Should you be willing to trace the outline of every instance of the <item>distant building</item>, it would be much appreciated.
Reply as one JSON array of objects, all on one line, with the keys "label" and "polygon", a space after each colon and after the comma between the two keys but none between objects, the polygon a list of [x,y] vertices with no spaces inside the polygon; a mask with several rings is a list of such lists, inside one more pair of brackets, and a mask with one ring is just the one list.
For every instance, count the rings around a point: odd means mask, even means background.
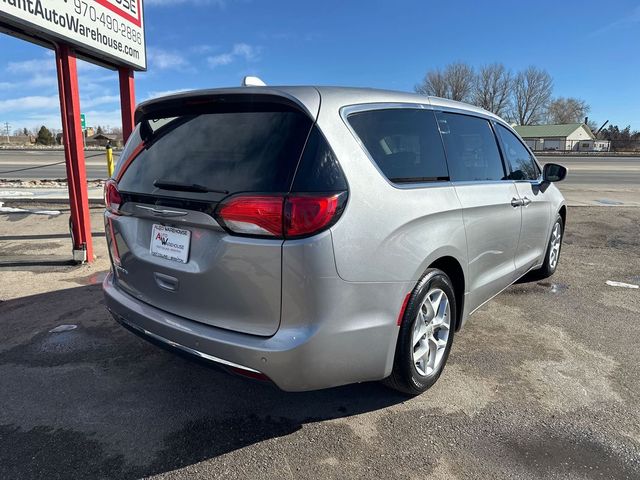
[{"label": "distant building", "polygon": [[537,151],[609,151],[609,141],[596,139],[588,126],[583,123],[575,123],[571,124],[545,125],[519,126],[515,126],[514,128],[532,150]]},{"label": "distant building", "polygon": [[86,146],[99,146],[103,147],[110,143],[112,147],[120,147],[124,144],[121,135],[111,134],[105,134],[99,133],[87,138],[86,141]]}]

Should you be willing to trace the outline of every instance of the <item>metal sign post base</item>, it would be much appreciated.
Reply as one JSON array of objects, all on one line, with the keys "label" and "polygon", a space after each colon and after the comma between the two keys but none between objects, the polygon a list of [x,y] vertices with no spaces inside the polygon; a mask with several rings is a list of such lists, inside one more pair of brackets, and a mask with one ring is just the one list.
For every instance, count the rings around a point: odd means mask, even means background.
[{"label": "metal sign post base", "polygon": [[91,233],[85,163],[80,115],[80,106],[75,53],[67,45],[56,45],[56,60],[63,132],[63,136],[71,218],[71,224],[73,247],[73,259],[82,262],[93,262],[93,249]]}]

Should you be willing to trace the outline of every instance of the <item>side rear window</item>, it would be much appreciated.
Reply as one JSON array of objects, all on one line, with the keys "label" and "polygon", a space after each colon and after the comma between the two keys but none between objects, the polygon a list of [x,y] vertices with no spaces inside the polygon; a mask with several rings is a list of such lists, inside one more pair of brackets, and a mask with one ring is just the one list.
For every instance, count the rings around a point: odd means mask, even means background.
[{"label": "side rear window", "polygon": [[510,173],[509,178],[513,180],[537,180],[539,173],[537,166],[530,153],[516,136],[506,128],[497,123],[496,129],[499,135],[503,149],[503,152],[510,167]]},{"label": "side rear window", "polygon": [[417,109],[381,109],[355,113],[348,116],[348,121],[383,174],[392,182],[405,183],[448,180],[449,176],[441,139],[433,111]]},{"label": "side rear window", "polygon": [[451,181],[474,181],[501,180],[505,179],[505,173],[495,136],[488,121],[481,118],[467,115],[444,112],[436,112],[438,123],[446,151]]},{"label": "side rear window", "polygon": [[343,173],[336,157],[333,151],[325,138],[317,126],[314,126],[310,134],[297,170],[292,188],[292,192],[322,192],[347,191],[347,184]]},{"label": "side rear window", "polygon": [[203,186],[209,189],[230,192],[289,192],[295,171],[313,121],[303,113],[294,110],[264,111],[251,111],[249,106],[243,104],[242,111],[190,114],[172,118],[154,131],[150,143],[128,167],[119,182],[120,191],[140,194],[164,196],[175,196],[197,200],[219,199],[221,194],[215,193],[167,190],[156,187],[154,183],[172,183]]}]

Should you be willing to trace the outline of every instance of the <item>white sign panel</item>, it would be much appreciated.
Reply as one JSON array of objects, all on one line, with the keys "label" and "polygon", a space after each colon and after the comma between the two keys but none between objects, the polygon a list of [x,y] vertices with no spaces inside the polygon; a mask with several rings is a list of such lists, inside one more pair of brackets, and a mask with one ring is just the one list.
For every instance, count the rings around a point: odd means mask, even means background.
[{"label": "white sign panel", "polygon": [[165,226],[158,224],[153,224],[150,247],[150,252],[152,255],[182,263],[187,263],[189,253],[191,232],[188,230]]},{"label": "white sign panel", "polygon": [[0,22],[15,26],[29,35],[42,38],[58,39],[70,44],[79,52],[85,52],[110,64],[130,66],[137,70],[146,70],[146,55],[142,0],[0,0]]}]

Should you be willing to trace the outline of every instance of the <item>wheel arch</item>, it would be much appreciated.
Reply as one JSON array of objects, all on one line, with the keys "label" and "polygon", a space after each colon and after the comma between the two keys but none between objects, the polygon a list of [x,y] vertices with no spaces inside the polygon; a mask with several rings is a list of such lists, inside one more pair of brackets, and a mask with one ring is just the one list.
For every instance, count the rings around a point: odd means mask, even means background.
[{"label": "wheel arch", "polygon": [[461,326],[461,321],[463,317],[465,290],[465,280],[464,271],[460,263],[455,257],[449,256],[443,256],[432,262],[428,268],[435,268],[445,272],[452,282],[455,296],[456,307],[455,331],[459,330]]},{"label": "wheel arch", "polygon": [[566,221],[567,209],[566,205],[562,205],[557,213],[561,216],[563,223],[562,227],[564,228],[566,225]]}]

